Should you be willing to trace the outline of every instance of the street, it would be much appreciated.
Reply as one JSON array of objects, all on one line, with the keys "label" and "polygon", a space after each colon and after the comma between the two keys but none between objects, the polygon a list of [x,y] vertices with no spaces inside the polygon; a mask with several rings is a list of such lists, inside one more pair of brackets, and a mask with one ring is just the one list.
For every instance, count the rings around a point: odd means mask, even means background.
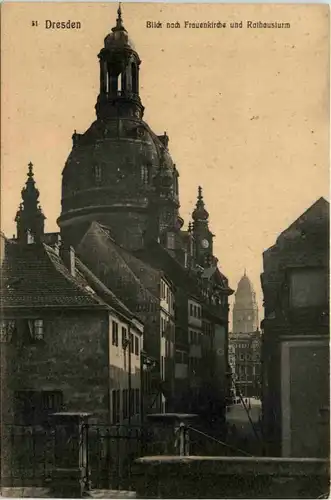
[{"label": "street", "polygon": [[[226,416],[227,428],[228,429],[226,442],[250,454],[258,455],[262,455],[262,439],[259,424],[259,418],[261,414],[261,401],[254,398],[247,398],[246,408],[248,409],[249,417],[242,403],[242,402],[229,406]],[[255,433],[252,425],[253,424],[255,428]]]}]

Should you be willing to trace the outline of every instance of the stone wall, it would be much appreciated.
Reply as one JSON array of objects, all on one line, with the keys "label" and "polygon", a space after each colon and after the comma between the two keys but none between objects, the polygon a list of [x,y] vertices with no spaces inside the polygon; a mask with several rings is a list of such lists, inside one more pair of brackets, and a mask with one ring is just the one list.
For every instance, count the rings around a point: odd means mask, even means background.
[{"label": "stone wall", "polygon": [[108,316],[103,312],[79,311],[75,312],[63,310],[56,312],[50,312],[45,316],[45,310],[36,315],[44,318],[44,340],[34,344],[22,344],[10,347],[11,371],[8,380],[11,391],[61,391],[63,395],[64,410],[69,411],[86,411],[97,415],[103,420],[107,418],[108,406],[108,379],[109,375],[108,358]]}]

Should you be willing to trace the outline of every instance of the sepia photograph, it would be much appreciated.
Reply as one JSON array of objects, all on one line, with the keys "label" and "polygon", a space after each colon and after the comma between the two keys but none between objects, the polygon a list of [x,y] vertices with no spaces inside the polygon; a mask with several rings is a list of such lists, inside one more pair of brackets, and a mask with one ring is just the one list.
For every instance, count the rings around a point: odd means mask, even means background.
[{"label": "sepia photograph", "polygon": [[1,7],[1,127],[0,416],[1,496],[8,497],[53,498],[328,498],[330,477],[329,290],[330,44],[330,6],[321,4],[182,4],[178,3],[2,2]]}]

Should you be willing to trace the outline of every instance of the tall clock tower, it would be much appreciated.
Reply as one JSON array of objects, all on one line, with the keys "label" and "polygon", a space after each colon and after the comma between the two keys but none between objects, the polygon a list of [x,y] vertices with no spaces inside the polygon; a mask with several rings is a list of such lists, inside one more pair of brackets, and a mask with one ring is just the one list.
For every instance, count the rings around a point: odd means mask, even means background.
[{"label": "tall clock tower", "polygon": [[258,309],[255,292],[252,284],[245,272],[238,284],[237,290],[235,294],[235,301],[233,309],[233,333],[251,333],[257,331],[259,326],[258,319]]},{"label": "tall clock tower", "polygon": [[195,246],[196,263],[203,267],[211,267],[215,262],[215,258],[213,255],[213,235],[209,228],[209,214],[205,207],[202,193],[202,189],[199,185],[198,192],[198,197],[195,209],[192,214],[193,222],[193,234]]}]

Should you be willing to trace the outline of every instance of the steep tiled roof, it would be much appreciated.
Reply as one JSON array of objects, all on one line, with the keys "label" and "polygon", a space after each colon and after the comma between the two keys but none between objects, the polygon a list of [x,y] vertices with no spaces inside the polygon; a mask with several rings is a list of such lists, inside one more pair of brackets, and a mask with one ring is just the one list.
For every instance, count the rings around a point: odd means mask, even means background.
[{"label": "steep tiled roof", "polygon": [[199,288],[196,279],[194,279],[190,276],[185,268],[172,256],[170,252],[156,241],[151,241],[147,249],[136,251],[136,256],[152,265],[162,265],[163,270],[172,282],[180,288],[184,289],[190,294],[198,296],[200,295]]},{"label": "steep tiled roof", "polygon": [[90,289],[85,287],[89,286],[83,277],[78,271],[75,277],[71,275],[60,258],[53,249],[44,244],[19,245],[15,243],[7,244],[5,259],[2,264],[0,291],[1,307],[44,307],[48,306],[75,307],[107,307],[103,301]]},{"label": "steep tiled roof", "polygon": [[301,236],[302,231],[307,232],[314,234],[320,230],[320,227],[322,227],[322,232],[324,227],[329,225],[329,211],[330,209],[328,201],[321,197],[314,203],[302,214],[286,229],[278,236],[277,242],[283,238],[287,238],[288,237],[293,238]]},{"label": "steep tiled roof", "polygon": [[76,258],[76,266],[79,271],[84,277],[88,283],[93,289],[104,301],[115,309],[119,312],[130,318],[134,315],[116,295],[110,290],[89,270],[80,260]]},{"label": "steep tiled roof", "polygon": [[77,254],[82,262],[98,277],[105,286],[112,290],[131,311],[138,314],[142,311],[152,310],[151,309],[159,306],[159,298],[151,292],[152,288],[151,281],[151,275],[155,276],[155,271],[145,264],[130,256],[114,242],[107,230],[96,222],[92,222],[86,233],[77,247]]}]

